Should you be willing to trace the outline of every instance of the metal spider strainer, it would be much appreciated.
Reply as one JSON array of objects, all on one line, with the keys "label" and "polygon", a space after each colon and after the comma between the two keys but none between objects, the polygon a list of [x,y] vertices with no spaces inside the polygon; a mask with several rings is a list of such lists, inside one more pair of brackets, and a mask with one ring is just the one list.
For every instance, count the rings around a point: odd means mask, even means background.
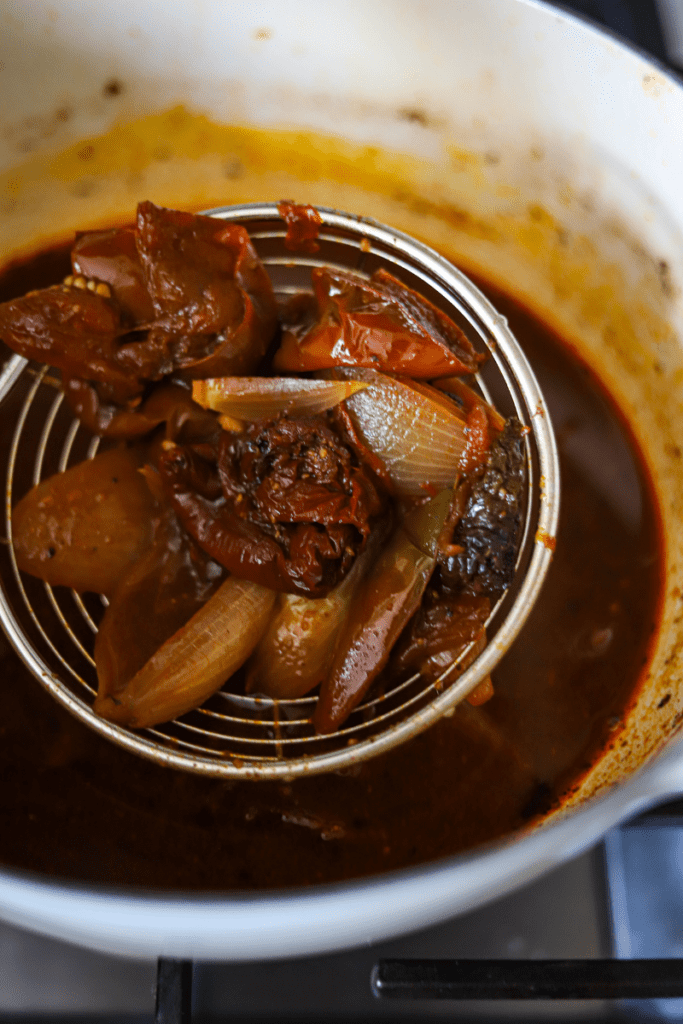
[{"label": "metal spider strainer", "polygon": [[[320,207],[319,251],[311,255],[285,249],[286,226],[275,204],[251,204],[210,210],[208,214],[245,225],[279,295],[310,289],[310,268],[325,265],[369,274],[382,266],[446,311],[464,329],[479,350],[489,349],[491,356],[477,377],[482,393],[504,416],[515,415],[530,428],[526,438],[527,479],[524,526],[513,585],[494,606],[487,624],[488,645],[467,670],[449,686],[450,666],[434,684],[415,676],[376,696],[369,695],[334,736],[318,736],[310,723],[316,696],[283,702],[219,691],[202,707],[164,725],[135,732],[104,721],[91,711],[97,687],[92,648],[103,606],[102,598],[50,586],[18,571],[10,542],[0,553],[0,619],[10,641],[29,669],[55,698],[89,726],[129,750],[166,765],[213,776],[248,779],[284,779],[349,767],[391,748],[428,727],[457,704],[490,673],[517,636],[538,595],[551,560],[559,509],[559,477],[556,447],[546,405],[531,370],[505,320],[467,278],[434,250],[375,221]],[[11,509],[15,501],[41,479],[95,454],[100,440],[89,435],[67,409],[58,385],[46,367],[36,368],[14,355],[0,374],[0,397],[7,422],[17,422],[5,459],[6,487],[5,530],[11,542]]]}]

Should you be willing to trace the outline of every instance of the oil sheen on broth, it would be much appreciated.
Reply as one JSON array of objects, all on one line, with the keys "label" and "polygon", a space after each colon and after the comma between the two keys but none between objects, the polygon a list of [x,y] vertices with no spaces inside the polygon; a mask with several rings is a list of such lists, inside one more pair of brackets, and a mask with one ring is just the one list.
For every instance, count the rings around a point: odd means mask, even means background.
[{"label": "oil sheen on broth", "polygon": [[[346,772],[299,780],[290,784],[216,781],[158,767],[111,744],[71,717],[40,687],[0,636],[0,762],[4,784],[0,791],[0,863],[64,878],[169,889],[198,890],[260,889],[330,882],[413,865],[458,852],[526,825],[555,808],[616,736],[645,666],[659,611],[662,570],[662,547],[653,490],[628,427],[609,395],[569,347],[511,297],[478,282],[510,324],[532,363],[550,407],[559,445],[563,494],[556,554],[542,596],[523,632],[494,674],[495,697],[480,708],[462,704],[454,715],[393,752]],[[61,279],[70,270],[67,247],[10,267],[0,276],[0,301]],[[7,445],[14,425],[11,399],[0,412],[0,438]]]}]

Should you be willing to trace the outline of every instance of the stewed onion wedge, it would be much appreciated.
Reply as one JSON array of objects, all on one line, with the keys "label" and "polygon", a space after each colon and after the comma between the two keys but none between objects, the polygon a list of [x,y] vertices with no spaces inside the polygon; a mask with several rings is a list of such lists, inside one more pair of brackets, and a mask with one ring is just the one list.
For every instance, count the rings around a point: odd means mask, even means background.
[{"label": "stewed onion wedge", "polygon": [[251,421],[271,418],[280,414],[312,416],[324,412],[367,386],[364,382],[352,380],[344,381],[299,379],[290,377],[258,378],[254,377],[226,377],[194,381],[193,386],[193,400],[200,405],[236,419]]},{"label": "stewed onion wedge", "polygon": [[116,449],[99,453],[94,457],[42,481],[25,495],[14,508],[12,518],[14,551],[19,568],[55,586],[67,586],[79,591],[90,591],[110,595],[121,578],[149,546],[153,530],[153,519],[159,512],[159,507],[140,471],[143,460],[141,453],[132,449]]},{"label": "stewed onion wedge", "polygon": [[[198,612],[217,589],[224,577],[222,568],[206,556],[189,540],[173,512],[166,507],[158,519],[152,543],[122,576],[109,602],[95,639],[94,655],[98,681],[98,693],[101,698],[107,695],[117,697],[127,684],[164,643],[168,640]],[[160,488],[155,472],[146,466],[145,476],[152,486]]]},{"label": "stewed onion wedge", "polygon": [[342,381],[358,380],[368,386],[346,400],[346,406],[361,439],[384,464],[399,496],[417,497],[452,486],[467,452],[468,442],[467,421],[457,406],[443,394],[428,385],[403,378],[391,377],[370,369],[335,368],[324,373],[327,378]]},{"label": "stewed onion wedge", "polygon": [[296,594],[279,594],[274,617],[254,654],[254,659],[248,670],[247,693],[261,694],[279,700],[292,700],[303,696],[321,682],[334,655],[334,642],[340,619],[348,605],[350,575],[324,598],[315,599]]},{"label": "stewed onion wedge", "polygon": [[295,699],[306,694],[325,679],[333,662],[340,631],[360,591],[386,537],[388,531],[381,526],[375,528],[364,550],[357,558],[350,572],[325,598],[311,598],[295,594],[280,594],[273,619],[257,646],[248,667],[247,692],[264,694],[275,699]]},{"label": "stewed onion wedge", "polygon": [[95,712],[117,724],[137,728],[143,728],[171,720],[204,703],[246,661],[266,628],[275,599],[275,592],[252,582],[229,577],[203,607],[169,639],[117,695],[98,696],[94,705]]}]

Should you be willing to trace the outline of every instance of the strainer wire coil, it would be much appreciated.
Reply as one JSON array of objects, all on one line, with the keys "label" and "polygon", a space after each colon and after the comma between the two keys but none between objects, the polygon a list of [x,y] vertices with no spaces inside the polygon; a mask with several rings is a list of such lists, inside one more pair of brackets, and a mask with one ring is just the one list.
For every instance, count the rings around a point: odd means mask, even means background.
[{"label": "strainer wire coil", "polygon": [[559,478],[557,454],[547,407],[530,368],[506,322],[467,278],[436,252],[412,238],[369,219],[318,208],[324,224],[319,234],[320,254],[291,253],[284,248],[285,227],[275,204],[251,204],[208,211],[213,216],[244,224],[281,297],[310,288],[310,269],[319,265],[370,273],[381,265],[448,312],[471,338],[488,347],[491,357],[477,379],[483,395],[506,416],[514,415],[531,428],[525,439],[527,468],[526,513],[513,587],[496,603],[487,623],[488,646],[457,680],[449,685],[450,666],[433,684],[416,675],[383,692],[371,694],[332,737],[315,734],[311,722],[316,696],[280,701],[220,691],[201,707],[170,723],[135,732],[105,721],[91,711],[97,687],[91,641],[104,608],[104,599],[53,587],[20,573],[13,554],[11,513],[17,476],[33,466],[28,486],[97,452],[98,443],[67,413],[61,390],[46,367],[35,369],[19,356],[10,357],[0,377],[0,399],[24,389],[7,458],[5,526],[8,542],[0,589],[0,618],[13,647],[46,689],[75,716],[115,743],[156,762],[216,777],[282,779],[349,767],[409,739],[452,710],[492,670],[518,634],[539,593],[551,559],[559,512]]}]

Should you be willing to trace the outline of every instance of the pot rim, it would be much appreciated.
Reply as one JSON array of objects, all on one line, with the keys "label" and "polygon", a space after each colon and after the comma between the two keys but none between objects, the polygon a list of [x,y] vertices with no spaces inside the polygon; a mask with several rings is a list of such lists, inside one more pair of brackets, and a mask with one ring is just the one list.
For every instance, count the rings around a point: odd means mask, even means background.
[{"label": "pot rim", "polygon": [[672,81],[675,86],[683,87],[683,70],[679,71],[633,41],[619,33],[609,26],[600,24],[587,14],[570,9],[564,6],[561,0],[553,0],[552,6],[545,0],[512,0],[518,4],[545,13],[555,14],[561,19],[577,22],[599,36],[606,36],[621,47],[632,52],[656,69],[660,74]]}]

